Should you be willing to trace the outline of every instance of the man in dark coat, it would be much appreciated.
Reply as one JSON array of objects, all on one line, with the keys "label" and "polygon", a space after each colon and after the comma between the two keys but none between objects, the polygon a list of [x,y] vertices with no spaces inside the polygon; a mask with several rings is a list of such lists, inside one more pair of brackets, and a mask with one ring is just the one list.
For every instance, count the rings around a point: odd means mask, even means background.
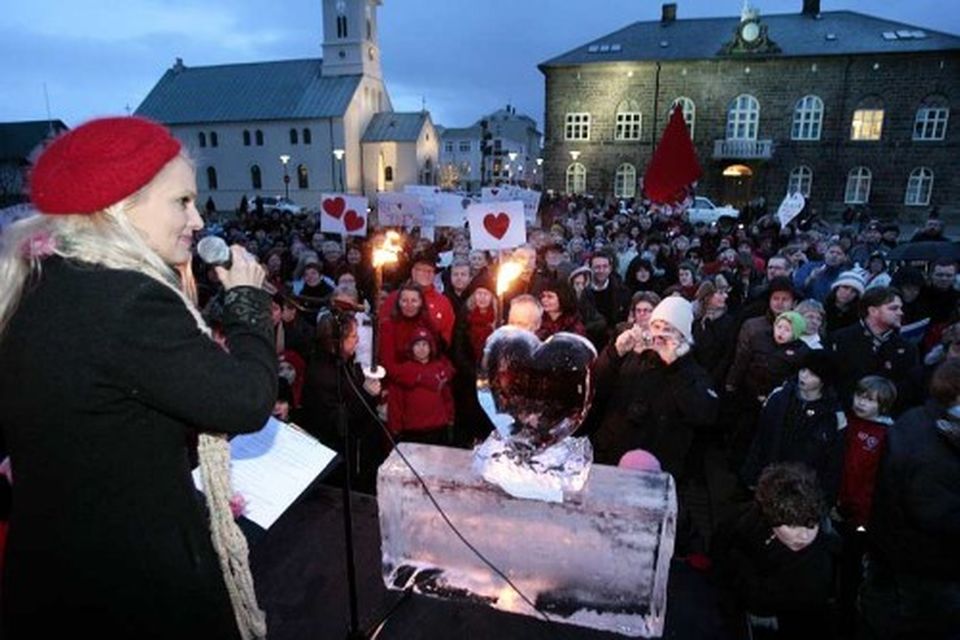
[{"label": "man in dark coat", "polygon": [[939,640],[955,639],[960,631],[960,460],[960,361],[945,362],[935,373],[930,386],[930,399],[925,406],[915,408],[902,415],[888,432],[885,452],[879,472],[871,522],[867,529],[869,549],[866,577],[860,593],[861,623],[864,628],[864,638],[877,639],[935,638]]},{"label": "man in dark coat", "polygon": [[833,350],[837,357],[838,375],[838,391],[845,407],[850,405],[857,382],[866,375],[879,375],[891,380],[898,386],[897,414],[918,399],[910,397],[908,381],[911,371],[920,363],[916,346],[903,339],[899,334],[903,314],[901,298],[897,290],[886,287],[875,287],[866,291],[860,301],[860,322],[838,330],[829,336],[826,348]]}]

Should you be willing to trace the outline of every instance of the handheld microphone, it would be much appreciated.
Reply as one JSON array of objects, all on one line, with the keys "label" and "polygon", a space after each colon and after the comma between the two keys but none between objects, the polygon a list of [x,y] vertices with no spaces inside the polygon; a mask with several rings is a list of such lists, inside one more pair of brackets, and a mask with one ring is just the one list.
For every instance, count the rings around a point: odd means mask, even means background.
[{"label": "handheld microphone", "polygon": [[201,260],[208,265],[213,266],[220,266],[229,270],[232,265],[232,255],[229,247],[225,241],[220,237],[211,235],[203,238],[197,243],[197,252]]}]

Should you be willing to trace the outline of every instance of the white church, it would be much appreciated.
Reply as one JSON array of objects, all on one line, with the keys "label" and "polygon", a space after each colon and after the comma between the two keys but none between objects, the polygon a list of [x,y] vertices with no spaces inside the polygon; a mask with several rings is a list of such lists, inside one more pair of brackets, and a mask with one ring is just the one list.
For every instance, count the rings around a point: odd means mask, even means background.
[{"label": "white church", "polygon": [[436,184],[439,149],[438,136],[428,112],[394,113],[381,70],[376,11],[383,0],[323,0],[323,58],[193,67],[177,58],[135,112],[168,125],[196,159],[199,203],[211,196],[220,210],[234,209],[245,194],[251,202],[258,195],[288,195],[298,205],[318,209],[321,192],[342,191],[374,197],[377,192],[400,190],[407,184]]}]

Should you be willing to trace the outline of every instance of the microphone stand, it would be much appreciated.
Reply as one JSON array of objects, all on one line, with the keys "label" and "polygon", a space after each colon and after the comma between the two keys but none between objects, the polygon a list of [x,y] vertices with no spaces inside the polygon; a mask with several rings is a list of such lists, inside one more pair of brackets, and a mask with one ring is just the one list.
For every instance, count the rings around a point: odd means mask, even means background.
[{"label": "microphone stand", "polygon": [[341,328],[338,320],[338,338],[336,342],[336,382],[338,403],[335,416],[337,432],[342,435],[344,444],[345,476],[342,486],[343,517],[345,540],[347,577],[350,620],[347,635],[347,640],[362,640],[367,636],[359,629],[357,589],[353,537],[352,500],[352,476],[354,472],[354,450],[342,385],[343,370],[347,365],[341,353]]}]

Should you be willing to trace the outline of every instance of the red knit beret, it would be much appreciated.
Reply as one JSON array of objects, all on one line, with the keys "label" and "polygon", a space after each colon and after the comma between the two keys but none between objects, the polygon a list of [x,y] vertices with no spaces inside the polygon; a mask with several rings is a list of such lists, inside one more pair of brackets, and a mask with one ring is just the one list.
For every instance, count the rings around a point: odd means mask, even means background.
[{"label": "red knit beret", "polygon": [[37,210],[47,214],[92,214],[118,202],[142,188],[172,159],[180,152],[181,144],[163,125],[138,117],[112,117],[92,120],[56,138],[40,155],[30,175],[30,197]]}]

